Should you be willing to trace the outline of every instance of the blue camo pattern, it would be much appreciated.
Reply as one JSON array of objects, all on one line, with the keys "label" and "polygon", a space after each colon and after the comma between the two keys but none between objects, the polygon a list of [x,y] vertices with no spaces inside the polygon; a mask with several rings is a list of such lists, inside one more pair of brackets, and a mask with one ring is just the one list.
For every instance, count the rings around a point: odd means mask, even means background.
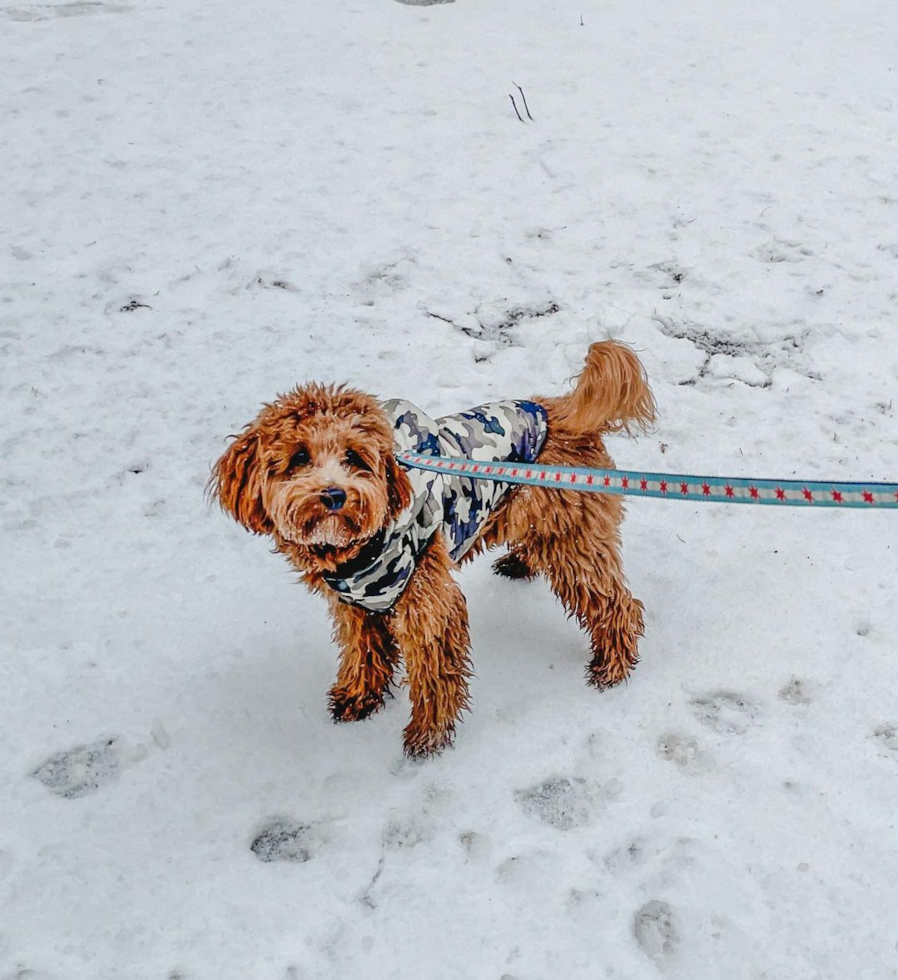
[{"label": "blue camo pattern", "polygon": [[[491,514],[510,491],[511,483],[481,481],[446,473],[438,473],[405,467],[413,492],[413,503],[387,527],[378,541],[375,555],[365,553],[361,568],[356,561],[324,577],[343,601],[377,612],[388,612],[402,594],[425,547],[438,530],[444,534],[451,557],[457,561],[470,549]],[[546,409],[531,401],[511,400],[490,403],[435,420],[407,400],[386,401],[383,406],[394,427],[395,450],[483,461],[534,462],[547,437]]]}]

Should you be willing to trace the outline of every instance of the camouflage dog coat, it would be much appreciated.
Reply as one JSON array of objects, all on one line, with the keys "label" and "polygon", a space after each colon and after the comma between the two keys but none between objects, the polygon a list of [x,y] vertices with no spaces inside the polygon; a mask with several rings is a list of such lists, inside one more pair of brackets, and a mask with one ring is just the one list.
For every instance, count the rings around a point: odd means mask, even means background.
[{"label": "camouflage dog coat", "polygon": [[[425,547],[438,530],[444,534],[451,557],[458,561],[473,544],[484,524],[511,488],[511,484],[476,480],[455,475],[406,468],[413,492],[413,502],[366,546],[356,558],[323,577],[341,600],[380,613],[391,609],[404,590]],[[393,424],[396,450],[451,457],[466,457],[481,461],[533,462],[545,442],[548,426],[544,407],[528,401],[505,401],[492,403],[434,420],[408,401],[390,400],[383,405]]]}]

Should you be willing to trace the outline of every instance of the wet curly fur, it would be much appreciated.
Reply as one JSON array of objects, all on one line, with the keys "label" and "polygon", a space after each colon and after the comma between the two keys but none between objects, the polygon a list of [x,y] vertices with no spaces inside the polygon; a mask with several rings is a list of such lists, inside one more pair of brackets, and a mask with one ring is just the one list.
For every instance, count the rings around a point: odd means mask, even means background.
[{"label": "wet curly fur", "polygon": [[[209,488],[224,509],[251,532],[269,536],[312,591],[319,592],[328,600],[340,657],[336,681],[329,693],[329,708],[336,722],[360,720],[382,708],[401,658],[407,674],[412,716],[404,732],[404,750],[412,757],[436,753],[452,741],[459,718],[468,705],[468,680],[471,674],[468,622],[464,597],[451,574],[454,566],[441,533],[433,537],[400,599],[390,613],[377,613],[340,602],[322,576],[353,557],[411,501],[411,484],[394,458],[391,425],[376,399],[350,388],[308,384],[281,396],[264,408],[215,464]],[[496,572],[511,578],[542,576],[591,639],[587,682],[601,689],[622,682],[638,660],[637,643],[643,632],[643,606],[628,590],[622,567],[619,530],[624,510],[619,496],[532,487],[513,488],[462,561],[483,550],[506,544],[510,551],[493,565]],[[655,404],[642,367],[632,349],[613,341],[593,344],[573,393],[557,398],[533,398],[548,411],[548,436],[538,458],[543,464],[613,468],[601,434],[646,426],[654,420]]]}]

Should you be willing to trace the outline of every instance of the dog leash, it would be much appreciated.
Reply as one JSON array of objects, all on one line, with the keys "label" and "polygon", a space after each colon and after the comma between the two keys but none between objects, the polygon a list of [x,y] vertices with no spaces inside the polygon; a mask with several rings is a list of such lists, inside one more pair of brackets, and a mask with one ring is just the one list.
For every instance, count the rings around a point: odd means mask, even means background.
[{"label": "dog leash", "polygon": [[423,470],[491,481],[590,492],[694,501],[793,506],[859,508],[898,508],[898,483],[777,480],[668,474],[610,469],[596,469],[565,466],[543,466],[537,463],[487,462],[465,458],[443,457],[405,451],[397,453],[397,460],[404,465]]}]

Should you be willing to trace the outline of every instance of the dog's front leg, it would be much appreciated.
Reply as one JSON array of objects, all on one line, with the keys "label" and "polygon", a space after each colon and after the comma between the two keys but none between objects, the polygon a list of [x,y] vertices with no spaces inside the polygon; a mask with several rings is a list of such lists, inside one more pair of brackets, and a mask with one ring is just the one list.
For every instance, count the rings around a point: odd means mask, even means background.
[{"label": "dog's front leg", "polygon": [[404,732],[405,753],[412,757],[424,757],[439,751],[451,742],[462,711],[468,707],[468,679],[471,673],[467,611],[464,596],[450,574],[452,563],[441,534],[437,533],[420,560],[410,583],[397,604],[391,623],[407,669],[411,707],[411,720]]},{"label": "dog's front leg", "polygon": [[334,638],[340,649],[340,661],[336,683],[329,691],[329,705],[334,720],[338,722],[362,720],[383,707],[398,657],[398,652],[386,623],[384,614],[372,612],[333,600],[330,605],[334,622]]}]

